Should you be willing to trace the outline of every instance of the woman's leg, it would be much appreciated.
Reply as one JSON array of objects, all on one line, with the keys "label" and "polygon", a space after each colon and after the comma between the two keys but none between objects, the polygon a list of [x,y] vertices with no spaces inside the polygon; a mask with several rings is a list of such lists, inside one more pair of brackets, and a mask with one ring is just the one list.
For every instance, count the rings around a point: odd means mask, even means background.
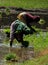
[{"label": "woman's leg", "polygon": [[13,40],[10,40],[10,47],[12,47]]},{"label": "woman's leg", "polygon": [[29,42],[28,41],[24,41],[23,38],[23,34],[21,33],[17,33],[19,34],[15,34],[15,37],[19,43],[20,41],[22,45],[20,46],[23,47],[28,47],[29,46]]}]

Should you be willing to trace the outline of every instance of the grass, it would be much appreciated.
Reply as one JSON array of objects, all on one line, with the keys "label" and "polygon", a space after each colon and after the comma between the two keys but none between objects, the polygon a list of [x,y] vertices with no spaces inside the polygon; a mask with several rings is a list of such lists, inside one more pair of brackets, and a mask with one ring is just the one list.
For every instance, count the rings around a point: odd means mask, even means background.
[{"label": "grass", "polygon": [[[48,48],[48,32],[44,33],[46,32],[42,33],[44,32],[39,32],[39,34],[35,35],[37,34],[34,34],[30,36],[30,35],[27,37],[25,38],[30,41],[30,45],[33,45],[36,53],[37,52],[38,52],[43,50],[47,48]],[[21,65],[48,65],[48,55],[46,53],[46,55],[33,59],[29,61],[27,61],[23,64]],[[28,62],[28,63],[27,64],[27,62]]]},{"label": "grass", "polygon": [[47,59],[48,55],[45,56],[43,56],[39,58],[30,60],[25,62],[26,63],[22,63],[19,65],[48,65],[48,57]]},{"label": "grass", "polygon": [[30,42],[30,45],[33,45],[35,49],[35,50],[40,51],[46,48],[47,46],[48,48],[48,32],[39,32],[39,34],[35,34],[26,36],[25,39],[26,40]]},{"label": "grass", "polygon": [[[30,41],[29,42],[31,46],[34,46],[34,50],[36,53],[36,55],[37,57],[32,59],[32,60],[25,61],[24,63],[20,63],[20,65],[48,65],[48,55],[46,54],[42,56],[38,57],[38,54],[40,52],[46,49],[47,47],[48,49],[48,32],[41,32],[43,31],[39,29],[35,29],[39,31],[38,32],[36,35],[36,33],[32,35],[28,35],[24,36],[24,40]],[[6,30],[5,28],[4,31],[5,33],[6,31],[9,32],[9,29]],[[19,42],[16,41],[16,43],[14,40],[14,44]],[[14,64],[17,65],[18,65],[18,63]],[[13,63],[9,64],[12,65],[12,64]],[[6,40],[6,42],[7,42],[7,41]],[[9,44],[9,41],[8,42]]]},{"label": "grass", "polygon": [[[47,8],[48,10],[48,0],[0,0],[0,6],[8,6],[6,7],[11,6],[13,6],[23,8],[29,9],[36,8]],[[33,45],[36,53],[37,52],[44,50],[42,49],[44,49],[48,48],[48,32],[44,33],[43,32],[39,32],[39,34],[27,35],[29,36],[24,37],[24,40],[28,40],[30,43],[30,45]],[[31,60],[26,61],[23,63],[17,64],[19,63],[10,63],[12,64],[9,63],[8,65],[48,65],[48,55],[47,54],[45,55],[40,57],[34,58]],[[6,33],[6,30],[5,31]]]},{"label": "grass", "polygon": [[48,65],[48,55],[45,56],[43,56],[35,59],[24,61],[26,62],[20,63],[9,63],[6,65]]},{"label": "grass", "polygon": [[[41,32],[43,31],[40,32],[37,34],[30,35],[24,36],[24,40],[25,40],[29,41],[31,46],[33,45],[34,47],[35,52],[37,52],[37,53],[44,50],[44,49],[48,48],[48,32]],[[48,65],[48,54],[38,57],[38,55],[36,58],[32,58],[32,60],[28,60],[23,63],[20,63],[19,65]],[[18,65],[18,64],[19,63],[15,63],[15,65]],[[9,64],[12,65],[14,63]]]},{"label": "grass", "polygon": [[[48,32],[43,32],[39,29],[35,29],[39,31],[38,32],[36,35],[36,33],[32,35],[29,34],[29,35],[24,36],[24,40],[29,41],[30,45],[33,45],[35,49],[35,51],[40,51],[48,47]],[[6,34],[6,32],[10,32],[10,29],[5,29],[3,30]],[[17,43],[16,39],[14,42],[15,43]],[[6,40],[6,42],[7,42],[7,41]],[[8,43],[9,43],[9,42],[8,41]]]},{"label": "grass", "polygon": [[10,60],[14,59],[15,61],[16,55],[11,53],[7,55],[6,55],[5,59],[9,61]]},{"label": "grass", "polygon": [[24,8],[30,9],[35,8],[48,8],[48,0],[0,0],[0,6],[14,6]]}]

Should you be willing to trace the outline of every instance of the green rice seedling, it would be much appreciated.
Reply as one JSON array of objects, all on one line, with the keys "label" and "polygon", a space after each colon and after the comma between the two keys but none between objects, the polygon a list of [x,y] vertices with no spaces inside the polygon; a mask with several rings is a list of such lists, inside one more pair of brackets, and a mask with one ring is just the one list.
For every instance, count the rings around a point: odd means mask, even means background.
[{"label": "green rice seedling", "polygon": [[7,61],[14,60],[15,60],[16,56],[16,55],[12,53],[8,53],[10,54],[7,54],[5,58]]}]

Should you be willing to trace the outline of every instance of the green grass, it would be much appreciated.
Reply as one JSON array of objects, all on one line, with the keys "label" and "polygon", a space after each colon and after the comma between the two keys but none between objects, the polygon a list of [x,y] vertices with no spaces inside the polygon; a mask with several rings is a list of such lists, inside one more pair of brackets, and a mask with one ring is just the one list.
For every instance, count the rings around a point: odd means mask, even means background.
[{"label": "green grass", "polygon": [[[31,46],[34,46],[34,51],[38,53],[39,52],[47,48],[48,48],[48,32],[39,32],[39,34],[36,34],[24,36],[24,40],[25,40],[29,41]],[[46,53],[46,55],[34,58],[31,59],[33,60],[28,60],[23,63],[19,63],[19,65],[48,65],[48,55]],[[9,65],[13,65],[14,63],[9,63],[11,64]],[[17,65],[18,65],[18,63],[16,63],[14,64]]]},{"label": "green grass", "polygon": [[3,29],[3,33],[4,31],[6,34],[6,32],[10,33],[10,29],[9,28],[7,29]]},{"label": "green grass", "polygon": [[48,0],[0,0],[0,6],[14,6],[18,7],[31,9],[34,8],[48,8]]},{"label": "green grass", "polygon": [[45,56],[43,56],[39,58],[30,60],[20,64],[21,65],[48,65],[48,57],[47,59],[48,55]]},{"label": "green grass", "polygon": [[16,58],[16,55],[11,53],[9,54],[7,54],[5,58],[7,61],[8,59],[8,61]]},{"label": "green grass", "polygon": [[[48,9],[48,0],[0,0],[0,6],[7,6],[8,7],[9,6],[21,7],[22,8],[32,9],[32,8],[47,8]],[[39,35],[33,34],[33,35],[28,35],[28,36],[24,37],[24,40],[28,40],[30,42],[30,45],[33,45],[34,47],[35,52],[38,52],[44,49],[48,48],[48,32],[46,32],[46,34],[43,33],[43,32],[39,32]],[[42,57],[34,58],[32,60],[25,61],[24,63],[20,63],[20,64],[17,63],[12,63],[10,64],[10,63],[8,65],[48,65],[48,55],[41,56]],[[6,32],[6,30],[5,31]],[[45,35],[45,36],[44,35]]]},{"label": "green grass", "polygon": [[48,65],[48,55],[45,56],[43,56],[35,59],[24,61],[26,62],[20,63],[9,63],[6,65]]},{"label": "green grass", "polygon": [[39,32],[39,34],[35,34],[26,36],[24,39],[25,40],[29,41],[31,46],[32,45],[33,45],[36,51],[40,51],[48,47],[48,32]]},{"label": "green grass", "polygon": [[[38,52],[42,51],[47,48],[48,48],[48,32],[41,32],[43,31],[39,29],[35,29],[39,31],[38,32],[36,35],[36,33],[32,35],[30,35],[24,36],[24,40],[30,41],[29,42],[30,44],[28,45],[34,46],[34,50],[36,53],[36,57],[38,53]],[[24,63],[20,63],[19,65],[48,65],[48,55],[46,53],[46,55],[34,58],[31,60],[25,61]],[[4,30],[5,32],[10,30],[7,29],[8,30],[4,29],[6,30]],[[14,44],[19,42],[16,41],[16,43],[14,40]],[[17,63],[14,65],[18,65],[19,64]],[[13,63],[9,64],[12,65],[13,65]],[[9,43],[9,42],[8,41],[8,43]]]},{"label": "green grass", "polygon": [[[30,35],[25,37],[25,39],[29,41],[31,46],[32,44],[34,47],[35,52],[38,52],[43,50],[47,48],[48,48],[48,32],[44,33],[43,32],[39,32],[39,34],[35,35],[37,34]],[[48,55],[46,53],[46,55],[36,58],[33,59],[29,61],[27,61],[23,64],[23,62],[21,65],[48,65]],[[27,62],[28,62],[28,63],[27,64]]]},{"label": "green grass", "polygon": [[[39,52],[38,51],[40,51],[48,47],[48,32],[42,32],[40,29],[35,29],[38,30],[38,33],[37,34],[36,33],[32,35],[29,34],[29,35],[24,36],[24,40],[29,41],[30,45],[33,45],[34,46],[35,51]],[[4,29],[3,32],[7,33],[6,32],[10,32],[10,29]],[[17,43],[17,40],[14,41],[14,43]],[[9,43],[9,41],[8,42]],[[6,40],[6,39],[5,39]],[[7,42],[7,41],[6,42]]]}]

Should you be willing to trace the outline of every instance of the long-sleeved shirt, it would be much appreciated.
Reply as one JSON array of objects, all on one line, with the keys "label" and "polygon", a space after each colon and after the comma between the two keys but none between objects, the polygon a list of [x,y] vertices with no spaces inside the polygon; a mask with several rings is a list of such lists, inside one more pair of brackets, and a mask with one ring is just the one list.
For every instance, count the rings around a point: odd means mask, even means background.
[{"label": "long-sleeved shirt", "polygon": [[25,24],[19,20],[15,20],[11,25],[10,30],[10,39],[13,39],[14,38],[13,34],[14,36],[14,33],[18,33],[23,32],[23,34],[27,34],[32,33],[30,29],[28,28],[26,24]]}]

